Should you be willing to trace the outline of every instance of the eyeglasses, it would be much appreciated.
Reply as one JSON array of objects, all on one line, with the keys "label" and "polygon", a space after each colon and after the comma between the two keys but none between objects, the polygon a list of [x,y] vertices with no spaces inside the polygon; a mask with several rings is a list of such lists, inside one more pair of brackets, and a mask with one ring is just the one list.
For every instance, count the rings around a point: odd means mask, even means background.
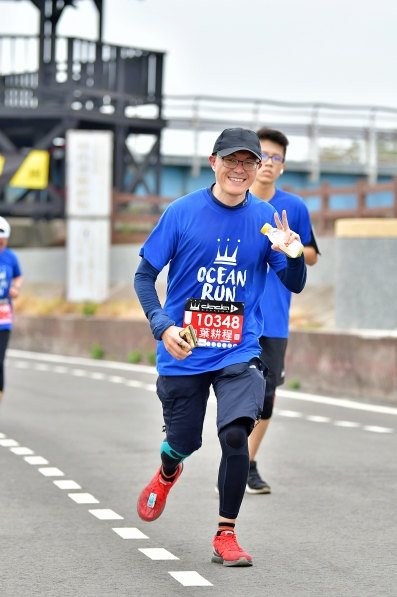
[{"label": "eyeglasses", "polygon": [[275,155],[271,156],[265,153],[262,153],[262,161],[266,162],[270,158],[273,163],[278,164],[284,163],[285,159],[282,157],[278,155]]},{"label": "eyeglasses", "polygon": [[248,172],[254,171],[258,168],[259,162],[254,161],[250,160],[238,160],[237,158],[229,157],[230,156],[223,157],[219,156],[222,160],[225,167],[231,169],[237,167],[240,162],[244,170]]}]

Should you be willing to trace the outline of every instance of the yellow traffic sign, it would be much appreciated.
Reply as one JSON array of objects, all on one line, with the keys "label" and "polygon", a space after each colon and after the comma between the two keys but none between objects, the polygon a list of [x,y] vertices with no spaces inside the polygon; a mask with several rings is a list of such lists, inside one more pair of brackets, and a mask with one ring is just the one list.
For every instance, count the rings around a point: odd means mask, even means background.
[{"label": "yellow traffic sign", "polygon": [[[48,184],[49,162],[50,157],[48,151],[42,150],[32,150],[15,173],[9,183],[13,187],[20,187],[30,189],[45,189]],[[0,158],[0,176],[5,159],[1,164],[1,155]]]}]

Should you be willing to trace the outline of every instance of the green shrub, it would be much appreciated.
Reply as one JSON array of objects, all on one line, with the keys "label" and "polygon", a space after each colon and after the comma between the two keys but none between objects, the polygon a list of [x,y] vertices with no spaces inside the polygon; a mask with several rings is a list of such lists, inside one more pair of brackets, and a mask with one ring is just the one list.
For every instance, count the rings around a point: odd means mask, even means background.
[{"label": "green shrub", "polygon": [[149,364],[155,366],[156,364],[156,352],[154,351],[148,351],[147,356],[147,360]]},{"label": "green shrub", "polygon": [[141,362],[142,358],[142,353],[138,350],[134,350],[129,353],[127,357],[127,362],[131,364],[135,364]]},{"label": "green shrub", "polygon": [[99,306],[93,303],[87,303],[83,306],[82,311],[83,315],[90,316],[94,315],[96,312],[98,307]]},{"label": "green shrub", "polygon": [[96,359],[102,359],[104,355],[104,348],[98,343],[94,343],[91,348],[90,355],[91,353],[91,358]]},{"label": "green shrub", "polygon": [[298,380],[294,379],[289,381],[288,386],[291,389],[295,389],[297,390],[301,388],[301,382]]}]

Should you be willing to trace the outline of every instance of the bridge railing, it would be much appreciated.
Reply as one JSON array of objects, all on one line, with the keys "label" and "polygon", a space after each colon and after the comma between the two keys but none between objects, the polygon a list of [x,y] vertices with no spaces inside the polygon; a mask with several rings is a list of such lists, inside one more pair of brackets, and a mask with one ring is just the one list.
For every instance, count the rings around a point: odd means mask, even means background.
[{"label": "bridge railing", "polygon": [[[283,187],[287,191],[295,193],[302,197],[308,206],[313,224],[318,235],[332,235],[334,231],[334,221],[341,218],[389,217],[397,217],[397,176],[390,182],[371,185],[364,180],[360,180],[356,185],[339,187],[333,187],[328,183],[324,182],[319,187],[306,189],[294,189],[290,187]],[[161,215],[166,208],[174,199],[151,195],[141,196],[113,191],[112,233],[112,243],[116,244],[144,242],[157,223]],[[340,208],[341,198],[348,208]]]},{"label": "bridge railing", "polygon": [[[365,180],[359,180],[356,185],[336,187],[324,181],[318,188],[296,189],[289,187],[282,187],[287,191],[295,193],[304,199],[309,209],[311,219],[318,235],[332,235],[334,231],[334,221],[341,218],[390,217],[397,217],[397,176],[392,181],[371,185]],[[341,208],[342,203],[348,207]]]}]

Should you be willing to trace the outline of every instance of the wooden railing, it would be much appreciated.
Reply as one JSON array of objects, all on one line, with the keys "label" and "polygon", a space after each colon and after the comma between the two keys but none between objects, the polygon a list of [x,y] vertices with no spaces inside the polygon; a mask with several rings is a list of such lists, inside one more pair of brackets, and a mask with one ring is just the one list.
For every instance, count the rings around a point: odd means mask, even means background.
[{"label": "wooden railing", "polygon": [[157,223],[161,215],[165,209],[175,198],[165,198],[154,195],[148,195],[142,196],[114,191],[113,196],[112,225],[112,244],[136,243],[140,243],[145,241]]},{"label": "wooden railing", "polygon": [[[318,197],[320,201],[320,208],[317,210],[310,210],[310,216],[318,235],[333,235],[335,220],[342,218],[388,217],[397,217],[397,176],[392,181],[373,185],[369,185],[366,180],[359,180],[356,185],[349,186],[333,187],[327,182],[322,183],[319,187],[306,189],[294,189],[290,187],[284,187],[285,190],[295,193],[304,199],[308,199],[312,197]],[[344,209],[332,209],[330,206],[330,198],[343,195],[356,197],[356,207]],[[390,205],[369,207],[367,203],[367,195],[376,193],[390,193],[391,198]]]},{"label": "wooden railing", "polygon": [[[387,217],[397,217],[397,176],[390,182],[369,185],[365,180],[360,180],[356,185],[339,187],[333,187],[328,183],[324,182],[318,188],[300,189],[295,189],[291,187],[282,187],[287,191],[295,193],[304,199],[319,198],[320,209],[310,211],[311,219],[318,235],[333,235],[335,220],[342,218]],[[165,209],[175,198],[166,198],[153,195],[139,196],[131,194],[125,194],[113,191],[112,244],[144,242],[158,221]],[[356,197],[356,207],[352,209],[332,209],[329,204],[332,197],[345,195]],[[367,195],[372,194],[389,192],[392,198],[389,206],[368,207],[367,202]]]}]

